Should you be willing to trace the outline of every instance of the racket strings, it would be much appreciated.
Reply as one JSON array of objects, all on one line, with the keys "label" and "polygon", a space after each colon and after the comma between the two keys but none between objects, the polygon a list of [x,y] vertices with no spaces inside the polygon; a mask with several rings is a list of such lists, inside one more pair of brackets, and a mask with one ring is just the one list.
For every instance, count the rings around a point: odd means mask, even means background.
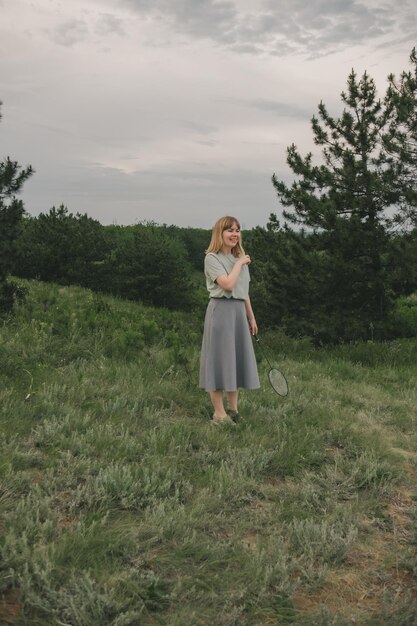
[{"label": "racket strings", "polygon": [[279,395],[284,396],[288,395],[288,384],[286,379],[284,375],[279,370],[275,368],[271,368],[268,373],[268,378],[270,383],[272,387]]}]

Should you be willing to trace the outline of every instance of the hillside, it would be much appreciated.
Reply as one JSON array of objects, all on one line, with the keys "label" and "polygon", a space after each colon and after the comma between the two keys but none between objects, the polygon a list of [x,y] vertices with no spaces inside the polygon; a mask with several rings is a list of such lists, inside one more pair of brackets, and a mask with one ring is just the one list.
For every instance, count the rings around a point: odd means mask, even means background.
[{"label": "hillside", "polygon": [[417,447],[416,420],[417,340],[404,340],[385,344],[367,343],[315,351],[307,340],[293,341],[275,332],[262,337],[270,357],[287,373],[291,395],[282,400],[267,385],[265,362],[258,358],[263,387],[257,392],[242,392],[240,407],[245,420],[233,431],[210,426],[210,407],[205,393],[196,387],[202,320],[186,313],[175,313],[97,294],[81,288],[20,281],[29,290],[26,301],[0,331],[0,624],[95,626],[175,625],[246,626],[291,624],[316,626],[417,624],[417,508]]}]

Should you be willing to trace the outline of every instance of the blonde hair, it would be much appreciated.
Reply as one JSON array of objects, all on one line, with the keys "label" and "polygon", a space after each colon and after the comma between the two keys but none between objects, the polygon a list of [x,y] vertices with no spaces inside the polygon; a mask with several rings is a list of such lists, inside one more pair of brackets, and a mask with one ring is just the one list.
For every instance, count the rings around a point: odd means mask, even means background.
[{"label": "blonde hair", "polygon": [[[220,252],[223,246],[223,240],[222,235],[224,231],[230,228],[235,224],[236,224],[240,231],[240,223],[234,216],[225,216],[217,220],[212,230],[212,234],[210,243],[205,253],[216,253]],[[231,250],[232,256],[238,257],[244,254],[244,250],[242,246],[242,240],[240,235],[239,241]]]}]

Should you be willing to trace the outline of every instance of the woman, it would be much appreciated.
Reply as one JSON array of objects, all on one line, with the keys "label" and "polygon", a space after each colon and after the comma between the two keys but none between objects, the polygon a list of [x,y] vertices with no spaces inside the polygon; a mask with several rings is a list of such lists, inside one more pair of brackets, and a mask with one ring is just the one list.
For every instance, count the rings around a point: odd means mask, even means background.
[{"label": "woman", "polygon": [[[214,226],[210,244],[206,252],[205,263],[206,282],[210,299],[206,313],[200,363],[200,386],[209,392],[214,411],[213,424],[234,424],[239,419],[238,406],[238,388],[256,388],[260,386],[251,334],[256,335],[258,331],[249,296],[249,271],[250,257],[243,252],[239,221],[230,215],[219,219]],[[225,410],[223,399],[224,390],[227,398],[227,410]]]}]

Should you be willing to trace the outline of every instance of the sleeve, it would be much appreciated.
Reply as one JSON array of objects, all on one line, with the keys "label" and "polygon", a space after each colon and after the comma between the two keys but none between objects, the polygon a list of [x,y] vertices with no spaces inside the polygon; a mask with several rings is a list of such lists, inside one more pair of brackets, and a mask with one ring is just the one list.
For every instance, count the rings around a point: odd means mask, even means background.
[{"label": "sleeve", "polygon": [[221,264],[217,257],[212,253],[208,253],[205,258],[205,263],[204,265],[205,269],[205,273],[214,283],[219,276],[227,274],[225,267]]}]

